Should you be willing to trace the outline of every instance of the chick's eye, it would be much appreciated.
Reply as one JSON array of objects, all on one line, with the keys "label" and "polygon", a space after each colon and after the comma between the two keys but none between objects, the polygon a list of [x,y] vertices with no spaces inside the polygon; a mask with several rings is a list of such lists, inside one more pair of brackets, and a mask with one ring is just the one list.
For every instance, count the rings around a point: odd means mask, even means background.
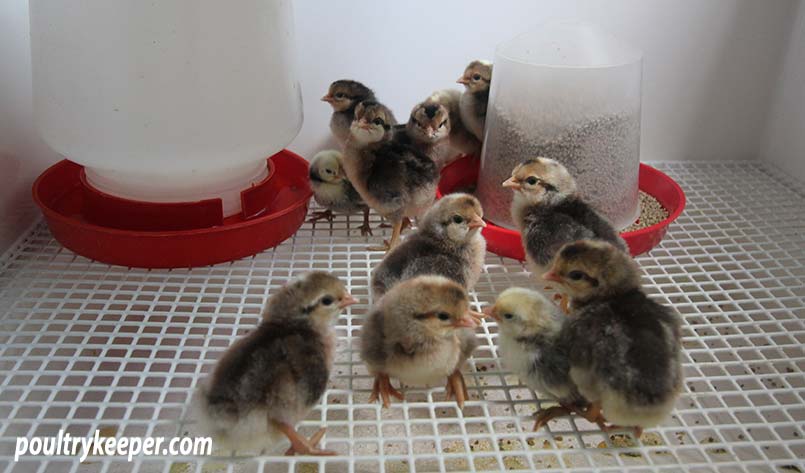
[{"label": "chick's eye", "polygon": [[333,304],[334,300],[334,298],[330,296],[325,296],[325,297],[321,299],[321,301],[322,305],[327,306],[329,306]]},{"label": "chick's eye", "polygon": [[576,281],[580,280],[584,277],[584,273],[580,271],[576,270],[568,272],[568,278],[572,280],[576,280]]},{"label": "chick's eye", "polygon": [[371,122],[373,123],[380,126],[384,125],[384,121],[380,118],[376,118]]},{"label": "chick's eye", "polygon": [[443,121],[439,126],[440,128],[445,126],[447,122],[447,120]]},{"label": "chick's eye", "polygon": [[438,319],[445,321],[449,320],[450,317],[449,314],[445,313],[446,312],[442,312],[437,314]]},{"label": "chick's eye", "polygon": [[452,221],[457,224],[460,224],[464,222],[464,218],[463,217],[459,215],[455,215],[454,217],[453,215]]},{"label": "chick's eye", "polygon": [[335,97],[339,99],[343,98],[344,96],[344,94],[340,92],[339,92],[335,94]]},{"label": "chick's eye", "polygon": [[514,318],[513,314],[509,313],[505,313],[503,317],[506,319],[510,320]]},{"label": "chick's eye", "polygon": [[481,79],[481,75],[476,73],[472,77],[473,80],[477,81]]},{"label": "chick's eye", "polygon": [[531,176],[526,179],[527,184],[532,186],[537,184],[538,183],[538,179],[536,177],[532,176]]}]

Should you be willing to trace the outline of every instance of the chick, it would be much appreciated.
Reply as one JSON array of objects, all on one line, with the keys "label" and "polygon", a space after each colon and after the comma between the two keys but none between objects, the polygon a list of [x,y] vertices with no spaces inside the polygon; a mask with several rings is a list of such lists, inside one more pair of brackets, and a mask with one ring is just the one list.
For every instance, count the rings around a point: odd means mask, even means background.
[{"label": "chick", "polygon": [[414,147],[392,140],[393,131],[388,108],[374,101],[364,101],[355,109],[355,118],[351,127],[351,136],[347,142],[343,162],[348,179],[369,206],[392,223],[392,237],[383,247],[370,249],[388,250],[396,245],[400,236],[404,217],[417,217],[426,211],[433,203],[439,176],[437,167],[433,160]]},{"label": "chick", "polygon": [[524,161],[512,171],[512,176],[502,184],[515,191],[511,209],[512,218],[521,233],[527,258],[535,273],[542,274],[559,248],[566,243],[582,239],[599,239],[611,242],[621,250],[626,251],[626,245],[611,224],[580,197],[576,191],[576,182],[563,165],[549,158],[539,157]]},{"label": "chick", "polygon": [[327,209],[320,212],[315,212],[310,220],[312,222],[322,219],[333,220],[333,212],[351,214],[359,211],[363,211],[363,223],[359,228],[362,235],[371,235],[372,233],[369,223],[369,208],[363,201],[360,196],[346,177],[342,163],[342,153],[335,150],[325,150],[316,154],[310,163],[309,178],[315,201]]},{"label": "chick", "polygon": [[372,273],[372,289],[374,301],[378,299],[397,283],[420,275],[431,274],[443,276],[456,282],[468,290],[472,289],[479,278],[483,265],[486,247],[486,241],[479,231],[485,226],[482,207],[476,198],[467,194],[456,193],[448,195],[437,202],[423,217],[417,230],[406,238],[404,242],[389,252]]},{"label": "chick", "polygon": [[509,288],[499,295],[494,305],[485,307],[484,313],[496,321],[500,329],[498,340],[498,346],[505,368],[516,374],[522,382],[535,391],[556,398],[560,405],[538,411],[534,430],[538,430],[553,418],[573,412],[582,412],[587,403],[579,393],[570,377],[569,354],[570,347],[562,344],[559,336],[565,320],[555,313],[553,305],[540,293],[522,288]]},{"label": "chick", "polygon": [[633,428],[636,438],[640,437],[643,428],[657,425],[667,417],[672,409],[683,384],[681,364],[680,319],[672,310],[648,298],[641,288],[638,269],[631,257],[610,243],[590,239],[566,244],[558,253],[544,279],[560,284],[571,297],[573,310],[560,335],[564,343],[573,348],[570,352],[570,376],[583,397],[592,403],[587,416],[606,430],[620,427],[604,425],[604,421]]},{"label": "chick", "polygon": [[492,73],[492,63],[484,60],[474,60],[466,67],[464,73],[456,82],[465,86],[465,90],[461,97],[460,104],[460,112],[462,121],[467,128],[482,142],[484,138],[484,130]]},{"label": "chick", "polygon": [[375,96],[373,91],[361,83],[353,80],[339,80],[332,83],[329,88],[327,94],[322,97],[321,100],[327,102],[332,106],[333,110],[330,123],[330,128],[334,136],[342,147],[350,135],[350,127],[354,117],[354,111],[358,104],[365,100],[375,100]]},{"label": "chick", "polygon": [[413,108],[409,120],[405,126],[396,126],[393,140],[417,148],[420,152],[432,158],[440,169],[449,159],[452,152],[449,139],[451,126],[448,110],[440,104],[426,100]]},{"label": "chick", "polygon": [[261,322],[254,330],[234,343],[222,356],[210,377],[197,388],[195,406],[203,429],[224,447],[240,449],[256,440],[277,441],[281,432],[292,442],[288,453],[319,455],[334,454],[317,449],[316,445],[324,432],[323,428],[309,440],[297,433],[293,426],[306,416],[325,391],[334,358],[335,335],[331,325],[342,309],[357,302],[347,291],[339,279],[327,273],[313,272],[302,279],[284,287],[270,299]]},{"label": "chick", "polygon": [[448,163],[456,157],[463,154],[475,156],[479,156],[481,151],[481,141],[469,130],[463,122],[461,117],[460,104],[462,92],[454,89],[444,89],[433,92],[427,99],[428,102],[437,103],[448,109],[451,128],[450,129],[449,142],[452,152],[445,161],[440,164],[444,165]]},{"label": "chick", "polygon": [[440,276],[419,276],[396,285],[379,300],[363,328],[361,336],[361,355],[370,373],[375,379],[370,402],[381,399],[384,407],[388,407],[392,396],[403,401],[403,395],[391,386],[390,377],[398,378],[402,383],[410,385],[431,385],[447,377],[446,399],[455,398],[459,408],[463,408],[464,402],[469,397],[460,367],[477,345],[473,329],[477,324],[468,313],[469,303],[466,292],[459,284]]}]

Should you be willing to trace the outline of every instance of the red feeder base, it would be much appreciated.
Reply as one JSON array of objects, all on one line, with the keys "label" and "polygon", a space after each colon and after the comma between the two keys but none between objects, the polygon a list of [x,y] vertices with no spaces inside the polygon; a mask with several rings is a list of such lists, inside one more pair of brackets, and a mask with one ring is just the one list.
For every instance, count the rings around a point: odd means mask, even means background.
[{"label": "red feeder base", "polygon": [[[652,167],[641,163],[639,171],[639,189],[655,197],[662,206],[668,210],[669,217],[659,223],[643,229],[621,233],[633,256],[645,253],[658,244],[666,234],[668,225],[680,215],[685,206],[685,194],[679,185],[667,175]],[[465,156],[451,163],[442,170],[439,191],[440,195],[472,187],[476,184],[480,167],[480,158]],[[487,249],[501,256],[524,260],[525,256],[520,233],[488,222],[487,226],[482,232],[487,241]]]},{"label": "red feeder base", "polygon": [[240,214],[224,218],[220,199],[178,203],[156,203],[133,201],[102,193],[87,183],[82,166],[67,160],[61,161],[45,171],[33,184],[33,198],[44,214],[51,232],[62,245],[76,253],[98,261],[132,267],[167,268],[203,266],[238,259],[277,245],[295,233],[304,221],[312,193],[308,184],[308,162],[286,149],[267,159],[268,175],[264,180],[241,193],[242,210]]}]

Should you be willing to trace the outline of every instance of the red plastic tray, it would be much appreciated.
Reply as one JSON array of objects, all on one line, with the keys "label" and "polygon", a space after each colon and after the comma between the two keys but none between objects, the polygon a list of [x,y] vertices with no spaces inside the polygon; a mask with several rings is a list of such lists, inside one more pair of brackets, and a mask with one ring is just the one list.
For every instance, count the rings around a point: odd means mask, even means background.
[{"label": "red plastic tray", "polygon": [[277,245],[295,233],[304,221],[312,192],[308,183],[308,164],[306,160],[286,149],[267,159],[268,175],[264,180],[241,193],[242,213],[224,219],[220,199],[178,203],[152,203],[127,200],[105,194],[89,186],[84,175],[83,167],[68,160],[64,160],[47,169],[33,184],[33,198],[42,210],[53,236],[65,247],[79,254],[98,261],[132,267],[169,268],[202,266],[238,259]]},{"label": "red plastic tray", "polygon": [[[667,175],[652,167],[641,162],[639,172],[639,189],[656,198],[662,206],[669,211],[669,217],[659,223],[643,229],[621,233],[633,256],[645,253],[658,244],[666,234],[668,225],[680,215],[685,206],[685,194],[679,185]],[[477,182],[480,166],[480,158],[465,156],[451,163],[442,170],[439,188],[439,195],[473,187]],[[482,232],[487,241],[487,249],[501,256],[524,260],[525,256],[520,233],[516,231],[497,226],[488,221]]]}]

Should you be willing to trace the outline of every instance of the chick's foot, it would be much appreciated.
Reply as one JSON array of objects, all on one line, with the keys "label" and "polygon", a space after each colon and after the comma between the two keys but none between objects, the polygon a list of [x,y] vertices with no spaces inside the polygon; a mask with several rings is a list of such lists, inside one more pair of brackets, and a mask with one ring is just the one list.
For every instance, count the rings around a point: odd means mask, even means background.
[{"label": "chick's foot", "polygon": [[368,207],[363,210],[363,223],[359,228],[362,236],[371,236],[373,235],[371,227],[369,223],[369,209]]},{"label": "chick's foot", "polygon": [[324,219],[331,223],[334,218],[334,213],[330,210],[326,210],[322,211],[318,211],[311,213],[311,217],[308,221],[308,223],[313,223]]},{"label": "chick's foot", "polygon": [[387,408],[390,407],[392,396],[401,401],[404,401],[404,396],[391,385],[388,375],[384,374],[380,374],[375,377],[375,379],[372,392],[369,399],[369,403],[374,403],[380,398],[382,401],[383,407]]},{"label": "chick's foot", "polygon": [[561,405],[557,405],[546,409],[542,409],[537,412],[533,430],[536,431],[547,425],[549,421],[555,418],[567,415],[571,413],[571,409]]},{"label": "chick's foot", "polygon": [[448,378],[447,382],[445,399],[449,400],[455,397],[456,402],[460,409],[463,409],[465,401],[469,399],[468,392],[464,378],[460,371],[457,368]]},{"label": "chick's foot", "polygon": [[282,423],[277,423],[277,428],[288,438],[291,443],[291,447],[285,452],[285,455],[299,455],[330,456],[338,454],[333,451],[317,449],[317,445],[327,430],[323,427],[308,439],[301,435],[290,425]]}]

